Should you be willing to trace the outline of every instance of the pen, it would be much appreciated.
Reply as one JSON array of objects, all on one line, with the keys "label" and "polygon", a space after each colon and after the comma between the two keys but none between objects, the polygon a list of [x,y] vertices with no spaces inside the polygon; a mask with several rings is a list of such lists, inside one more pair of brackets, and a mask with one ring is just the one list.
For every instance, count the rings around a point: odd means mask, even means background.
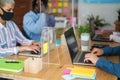
[{"label": "pen", "polygon": [[5,63],[21,63],[18,61],[14,61],[9,60],[5,61]]}]

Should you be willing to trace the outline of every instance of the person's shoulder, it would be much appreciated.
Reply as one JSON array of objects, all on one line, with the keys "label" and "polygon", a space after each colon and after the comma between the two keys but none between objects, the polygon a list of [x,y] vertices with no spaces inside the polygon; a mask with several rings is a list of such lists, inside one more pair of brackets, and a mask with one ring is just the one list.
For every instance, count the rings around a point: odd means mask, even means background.
[{"label": "person's shoulder", "polygon": [[12,20],[7,21],[8,24],[14,24],[16,23]]},{"label": "person's shoulder", "polygon": [[34,12],[31,10],[25,14],[24,17],[30,16],[34,15]]},{"label": "person's shoulder", "polygon": [[14,21],[10,20],[6,22],[8,23],[6,24],[10,25],[8,27],[14,28],[18,27],[17,26]]}]

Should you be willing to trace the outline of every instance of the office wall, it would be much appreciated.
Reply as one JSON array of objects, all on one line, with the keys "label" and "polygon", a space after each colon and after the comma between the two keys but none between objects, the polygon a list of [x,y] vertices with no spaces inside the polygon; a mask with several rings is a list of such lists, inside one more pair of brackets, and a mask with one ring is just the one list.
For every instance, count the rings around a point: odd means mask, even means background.
[{"label": "office wall", "polygon": [[81,25],[79,24],[84,24],[86,21],[86,17],[87,19],[88,15],[92,14],[96,16],[97,15],[101,16],[99,17],[105,19],[106,21],[107,22],[111,24],[111,26],[106,26],[103,28],[101,29],[114,29],[115,27],[114,23],[118,18],[117,17],[118,15],[116,11],[119,9],[120,9],[120,3],[116,3],[112,4],[113,3],[102,4],[96,3],[98,4],[94,4],[90,3],[92,4],[88,3],[85,3],[79,2],[78,9],[78,24]]}]

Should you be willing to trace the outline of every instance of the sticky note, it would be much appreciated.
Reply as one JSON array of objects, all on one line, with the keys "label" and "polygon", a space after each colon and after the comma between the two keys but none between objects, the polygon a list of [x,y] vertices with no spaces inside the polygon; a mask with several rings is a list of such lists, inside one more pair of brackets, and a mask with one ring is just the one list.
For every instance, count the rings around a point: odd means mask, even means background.
[{"label": "sticky note", "polygon": [[49,53],[48,52],[48,43],[44,43],[43,46],[43,54]]},{"label": "sticky note", "polygon": [[63,8],[63,12],[65,13],[68,13],[68,8]]},{"label": "sticky note", "polygon": [[55,1],[53,4],[53,7],[57,7],[57,3]]},{"label": "sticky note", "polygon": [[52,11],[52,13],[57,13],[57,9],[53,8]]},{"label": "sticky note", "polygon": [[70,74],[75,75],[84,76],[88,77],[92,77],[94,75],[95,71],[95,69],[86,68],[82,67],[75,66],[71,72]]},{"label": "sticky note", "polygon": [[63,5],[63,3],[62,2],[58,2],[58,7],[62,7]]},{"label": "sticky note", "polygon": [[63,5],[63,7],[68,7],[68,2],[64,2]]},{"label": "sticky note", "polygon": [[68,74],[63,75],[62,78],[64,78],[64,80],[72,80],[78,78],[76,79],[81,79],[82,77],[82,80],[86,79],[84,80],[88,79],[86,80],[95,80],[96,76],[96,73],[93,73],[95,74],[91,77],[81,76]]},{"label": "sticky note", "polygon": [[58,11],[58,13],[62,13],[62,8],[59,8]]},{"label": "sticky note", "polygon": [[52,7],[52,3],[50,1],[48,4],[49,7]]},{"label": "sticky note", "polygon": [[73,17],[71,15],[70,18],[69,23],[72,24],[73,22]]},{"label": "sticky note", "polygon": [[70,74],[71,70],[69,69],[67,69],[63,71],[63,74]]}]

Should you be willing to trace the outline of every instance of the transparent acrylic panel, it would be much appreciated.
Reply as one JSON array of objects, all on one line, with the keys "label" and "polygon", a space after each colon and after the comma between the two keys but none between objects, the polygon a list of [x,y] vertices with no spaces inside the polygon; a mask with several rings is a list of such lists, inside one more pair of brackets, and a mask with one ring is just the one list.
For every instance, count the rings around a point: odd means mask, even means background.
[{"label": "transparent acrylic panel", "polygon": [[42,58],[43,68],[49,67],[49,65],[60,65],[60,63],[58,51],[58,47],[56,45],[56,31],[54,27],[44,27],[42,31],[41,40],[41,52]]}]

